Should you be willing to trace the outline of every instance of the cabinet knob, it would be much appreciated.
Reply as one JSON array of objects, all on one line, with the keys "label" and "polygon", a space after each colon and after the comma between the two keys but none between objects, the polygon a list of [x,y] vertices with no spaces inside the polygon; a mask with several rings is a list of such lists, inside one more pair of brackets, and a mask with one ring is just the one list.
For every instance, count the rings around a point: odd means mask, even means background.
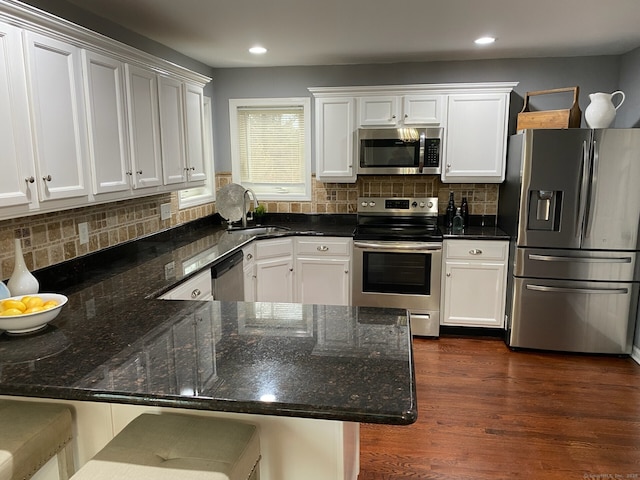
[{"label": "cabinet knob", "polygon": [[445,274],[447,275],[445,276],[450,277],[451,275],[451,273],[449,272]]},{"label": "cabinet knob", "polygon": [[201,291],[200,290],[196,288],[191,293],[191,298],[195,298],[194,299],[200,296],[201,295]]},{"label": "cabinet knob", "polygon": [[469,252],[469,254],[474,255],[481,255],[483,253],[482,250],[478,249],[471,249]]},{"label": "cabinet knob", "polygon": [[289,270],[291,272],[293,272],[293,267],[290,267]]},{"label": "cabinet knob", "polygon": [[47,182],[51,182],[52,180],[52,176],[50,175],[46,175],[48,176],[42,177],[43,179],[43,181]]},{"label": "cabinet knob", "polygon": [[345,270],[344,273],[347,274],[350,272],[347,270]]},{"label": "cabinet knob", "polygon": [[317,249],[318,251],[325,252],[329,250],[329,247],[325,245],[321,245],[323,246],[318,246]]},{"label": "cabinet knob", "polygon": [[25,178],[25,181],[28,183],[34,183],[35,181],[35,180],[34,176],[30,176],[30,177]]},{"label": "cabinet knob", "polygon": [[137,170],[136,173],[141,175],[143,172],[142,170]]},{"label": "cabinet knob", "polygon": [[396,119],[396,115],[392,115],[391,119],[394,120]]},{"label": "cabinet knob", "polygon": [[195,167],[190,167],[190,169],[191,171],[195,171]]},{"label": "cabinet knob", "polygon": [[406,119],[410,116],[409,115],[405,113],[404,116],[405,120]]},{"label": "cabinet knob", "polygon": [[254,256],[250,253],[246,255],[247,260],[251,260],[253,257]]},{"label": "cabinet knob", "polygon": [[131,176],[133,175],[132,171],[127,171],[126,174],[127,175]]}]

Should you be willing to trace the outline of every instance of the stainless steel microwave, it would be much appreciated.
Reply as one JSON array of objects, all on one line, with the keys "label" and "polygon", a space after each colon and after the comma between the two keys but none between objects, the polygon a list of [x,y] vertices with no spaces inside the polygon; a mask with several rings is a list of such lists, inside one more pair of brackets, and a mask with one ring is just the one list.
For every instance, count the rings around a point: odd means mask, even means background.
[{"label": "stainless steel microwave", "polygon": [[379,129],[359,129],[357,134],[358,158],[357,174],[398,175],[427,174],[441,174],[443,128],[381,128]]}]

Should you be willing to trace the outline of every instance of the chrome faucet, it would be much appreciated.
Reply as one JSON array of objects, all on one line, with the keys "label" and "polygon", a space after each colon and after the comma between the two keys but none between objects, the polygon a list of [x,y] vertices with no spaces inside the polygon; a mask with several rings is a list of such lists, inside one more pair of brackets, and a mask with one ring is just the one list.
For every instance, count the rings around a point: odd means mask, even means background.
[{"label": "chrome faucet", "polygon": [[[254,192],[250,189],[246,189],[243,195],[242,223],[242,227],[245,228],[247,227],[247,207],[248,209],[247,199],[249,193],[253,198],[254,205],[254,209],[258,207],[259,203],[257,198]],[[252,212],[250,220],[253,220],[253,214]]]}]

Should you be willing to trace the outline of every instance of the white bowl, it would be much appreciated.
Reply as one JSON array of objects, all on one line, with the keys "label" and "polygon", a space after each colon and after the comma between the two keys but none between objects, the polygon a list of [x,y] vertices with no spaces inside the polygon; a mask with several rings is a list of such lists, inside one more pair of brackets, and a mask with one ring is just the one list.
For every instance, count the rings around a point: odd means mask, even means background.
[{"label": "white bowl", "polygon": [[[26,314],[10,316],[0,316],[0,330],[4,330],[10,333],[17,334],[33,332],[45,327],[48,323],[58,316],[62,307],[66,304],[68,300],[66,296],[60,294],[46,293],[39,293],[31,296],[38,296],[45,302],[51,300],[57,301],[58,305],[48,310]],[[19,300],[26,295],[20,295],[1,300],[0,301],[4,301],[10,299]]]}]

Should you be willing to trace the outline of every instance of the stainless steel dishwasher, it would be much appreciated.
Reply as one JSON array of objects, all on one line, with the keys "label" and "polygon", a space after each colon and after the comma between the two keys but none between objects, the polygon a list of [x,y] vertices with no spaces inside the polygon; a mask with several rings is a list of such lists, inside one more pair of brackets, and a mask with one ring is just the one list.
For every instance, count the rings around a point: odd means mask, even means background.
[{"label": "stainless steel dishwasher", "polygon": [[243,251],[239,251],[225,258],[211,267],[212,287],[214,300],[227,301],[244,301]]}]

